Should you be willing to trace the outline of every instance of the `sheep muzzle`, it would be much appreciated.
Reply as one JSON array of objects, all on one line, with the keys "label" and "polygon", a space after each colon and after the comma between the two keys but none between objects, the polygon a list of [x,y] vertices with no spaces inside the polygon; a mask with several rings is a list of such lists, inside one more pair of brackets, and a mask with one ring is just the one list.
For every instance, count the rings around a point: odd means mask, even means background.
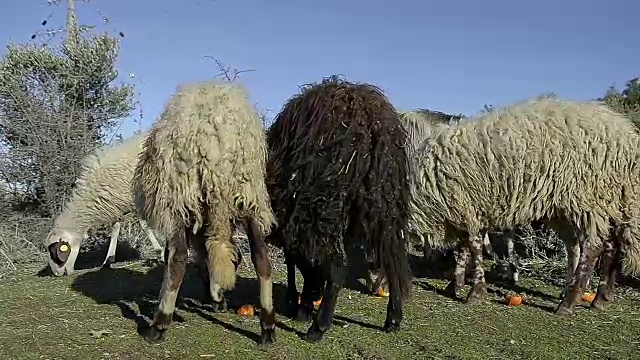
[{"label": "sheep muzzle", "polygon": [[59,241],[61,242],[56,242],[49,245],[48,249],[50,257],[53,261],[55,263],[59,266],[63,266],[68,259],[70,255],[71,251],[71,247],[68,243],[64,241]]}]

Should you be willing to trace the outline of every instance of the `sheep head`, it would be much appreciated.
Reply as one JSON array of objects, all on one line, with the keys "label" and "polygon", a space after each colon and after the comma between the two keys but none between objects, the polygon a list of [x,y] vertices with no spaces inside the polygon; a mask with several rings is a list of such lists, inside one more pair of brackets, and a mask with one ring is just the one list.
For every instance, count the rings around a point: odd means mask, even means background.
[{"label": "sheep head", "polygon": [[49,234],[44,243],[44,244],[48,251],[48,262],[52,271],[55,276],[70,275],[74,273],[74,267],[77,256],[79,252],[80,244],[83,239],[86,235],[79,234],[64,230],[52,230]]}]

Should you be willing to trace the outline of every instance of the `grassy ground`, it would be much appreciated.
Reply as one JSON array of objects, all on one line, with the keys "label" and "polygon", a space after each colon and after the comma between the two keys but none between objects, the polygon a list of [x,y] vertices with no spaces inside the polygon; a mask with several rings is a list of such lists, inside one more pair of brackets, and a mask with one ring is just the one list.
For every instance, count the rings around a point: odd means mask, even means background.
[{"label": "grassy ground", "polygon": [[[197,300],[203,292],[192,271],[188,272],[181,294],[182,300],[165,343],[149,345],[137,334],[137,328],[152,316],[161,280],[161,269],[145,267],[139,263],[126,263],[107,271],[89,271],[66,278],[39,277],[31,273],[19,272],[0,280],[0,359],[204,359],[208,358],[225,359],[409,359],[565,359],[570,358],[621,359],[640,358],[640,310],[637,304],[640,297],[633,291],[621,289],[614,305],[603,312],[588,310],[583,303],[572,317],[560,318],[551,313],[558,301],[559,288],[530,280],[523,280],[521,285],[527,288],[528,304],[518,307],[508,307],[503,304],[504,290],[493,285],[487,300],[477,305],[467,305],[441,296],[437,291],[444,288],[445,282],[437,279],[417,279],[412,298],[405,311],[405,321],[400,332],[388,335],[378,329],[384,322],[387,299],[365,295],[355,290],[345,289],[340,296],[333,327],[319,344],[308,344],[299,337],[309,326],[278,316],[277,343],[265,349],[258,346],[259,325],[257,317],[240,317],[231,312],[222,314],[208,312]],[[242,266],[236,289],[229,296],[231,306],[257,302],[257,285],[248,266]],[[284,294],[284,274],[279,270],[274,288],[276,302]]]}]

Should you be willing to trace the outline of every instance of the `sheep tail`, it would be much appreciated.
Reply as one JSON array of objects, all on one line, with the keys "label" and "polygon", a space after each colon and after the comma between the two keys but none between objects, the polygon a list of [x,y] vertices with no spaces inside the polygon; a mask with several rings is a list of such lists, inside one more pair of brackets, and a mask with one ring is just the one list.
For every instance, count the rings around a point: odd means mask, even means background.
[{"label": "sheep tail", "polygon": [[404,299],[409,297],[412,285],[411,280],[411,275],[407,250],[406,230],[402,229],[392,233],[385,234],[390,241],[382,241],[381,268],[382,276],[388,279],[389,288],[397,288]]},{"label": "sheep tail", "polygon": [[640,228],[639,224],[632,224],[634,225],[629,225],[624,228],[621,235],[622,264],[621,271],[627,275],[636,276],[640,275]]},{"label": "sheep tail", "polygon": [[205,244],[208,258],[210,283],[214,284],[218,284],[222,290],[230,290],[235,286],[237,265],[238,266],[242,259],[242,256],[238,248],[234,243],[216,238],[208,238]]}]

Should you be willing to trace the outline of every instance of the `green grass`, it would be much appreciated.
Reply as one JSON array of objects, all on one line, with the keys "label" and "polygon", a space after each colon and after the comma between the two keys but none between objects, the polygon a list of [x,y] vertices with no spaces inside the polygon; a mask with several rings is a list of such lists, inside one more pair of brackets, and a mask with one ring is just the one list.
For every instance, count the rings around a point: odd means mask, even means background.
[{"label": "green grass", "polygon": [[[148,269],[135,262],[107,271],[91,271],[65,278],[40,277],[25,273],[18,273],[0,280],[0,359],[208,359],[526,359],[621,359],[640,358],[640,311],[637,305],[639,297],[634,291],[622,289],[614,304],[604,312],[591,311],[580,304],[573,317],[561,318],[551,312],[558,301],[559,288],[531,280],[522,280],[522,286],[528,288],[529,303],[519,307],[508,307],[503,304],[504,290],[493,286],[486,300],[477,305],[467,305],[441,296],[433,289],[443,289],[445,284],[442,280],[417,279],[412,297],[405,309],[405,320],[399,333],[387,334],[378,329],[384,322],[387,299],[369,296],[353,290],[344,289],[339,299],[334,324],[319,344],[309,344],[299,337],[309,325],[288,320],[282,315],[278,316],[277,343],[264,349],[254,342],[259,335],[258,317],[245,318],[229,313],[211,313],[197,306],[196,301],[185,301],[177,311],[166,341],[160,344],[147,344],[137,333],[137,324],[150,319],[161,280],[161,269]],[[231,306],[257,302],[257,284],[244,265],[240,270],[237,287],[229,296]],[[196,278],[189,272],[181,293],[182,298],[198,299],[202,291]],[[276,301],[283,295],[284,274],[278,272],[274,286]]]}]

